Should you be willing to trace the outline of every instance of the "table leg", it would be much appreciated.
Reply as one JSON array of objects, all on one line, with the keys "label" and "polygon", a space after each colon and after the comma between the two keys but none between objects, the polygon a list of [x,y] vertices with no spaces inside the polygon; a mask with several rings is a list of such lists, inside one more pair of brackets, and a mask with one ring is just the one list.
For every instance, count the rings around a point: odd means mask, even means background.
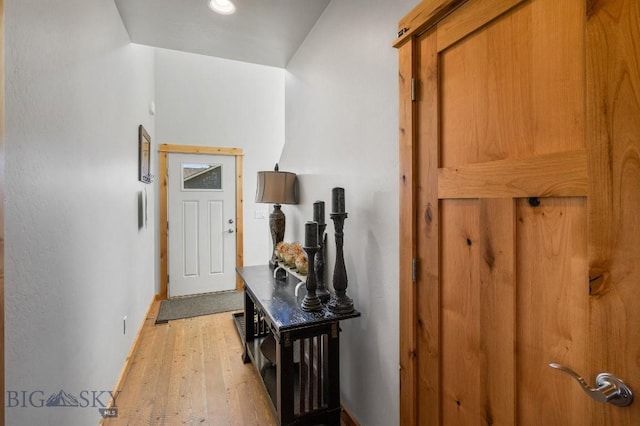
[{"label": "table leg", "polygon": [[339,324],[336,322],[331,324],[331,330],[328,336],[328,367],[329,380],[328,387],[328,410],[335,409],[340,407],[340,387],[339,356]]},{"label": "table leg", "polygon": [[284,425],[294,421],[294,371],[293,348],[293,342],[289,333],[284,333],[279,336],[276,347],[277,381],[277,412],[280,419],[280,423]]},{"label": "table leg", "polygon": [[244,349],[242,357],[243,362],[246,363],[250,362],[250,358],[248,352],[248,345],[253,343],[255,336],[254,318],[255,312],[255,306],[253,301],[245,289],[244,296],[244,317],[245,327],[244,344]]}]

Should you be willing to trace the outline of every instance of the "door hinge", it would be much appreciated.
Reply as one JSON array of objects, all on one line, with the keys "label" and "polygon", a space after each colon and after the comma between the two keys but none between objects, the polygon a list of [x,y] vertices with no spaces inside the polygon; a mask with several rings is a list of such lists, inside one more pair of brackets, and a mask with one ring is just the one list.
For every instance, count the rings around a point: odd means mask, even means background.
[{"label": "door hinge", "polygon": [[168,232],[169,229],[169,223],[167,220],[167,225],[166,226]]},{"label": "door hinge", "polygon": [[167,275],[167,283],[169,283],[170,279],[170,275]]},{"label": "door hinge", "polygon": [[413,282],[416,282],[417,280],[417,259],[413,259],[412,262],[412,278]]},{"label": "door hinge", "polygon": [[415,78],[412,78],[411,81],[411,99],[412,101],[416,101],[417,99],[416,93],[417,87],[417,82]]}]

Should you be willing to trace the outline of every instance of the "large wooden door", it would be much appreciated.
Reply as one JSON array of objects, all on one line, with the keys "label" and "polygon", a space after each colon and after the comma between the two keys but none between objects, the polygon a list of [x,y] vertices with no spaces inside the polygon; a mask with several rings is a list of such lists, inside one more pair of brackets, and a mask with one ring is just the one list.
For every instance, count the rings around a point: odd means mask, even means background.
[{"label": "large wooden door", "polygon": [[640,425],[640,400],[625,408],[593,401],[569,375],[548,366],[559,362],[581,374],[592,388],[599,372],[611,372],[640,393],[640,166],[640,6],[636,0],[425,0],[400,22],[401,34],[396,44],[400,52],[401,332],[400,340],[401,424],[466,425]]}]

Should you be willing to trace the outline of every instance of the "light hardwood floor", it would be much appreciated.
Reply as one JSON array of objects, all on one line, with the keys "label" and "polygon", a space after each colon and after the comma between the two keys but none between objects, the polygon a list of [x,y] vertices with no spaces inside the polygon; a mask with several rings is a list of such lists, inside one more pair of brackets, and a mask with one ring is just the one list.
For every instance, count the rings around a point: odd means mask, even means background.
[{"label": "light hardwood floor", "polygon": [[267,395],[262,386],[259,376],[251,364],[243,364],[241,359],[242,345],[234,325],[230,312],[181,320],[171,321],[167,324],[154,325],[160,302],[154,302],[141,332],[137,349],[133,355],[130,367],[119,387],[121,392],[117,399],[118,417],[104,420],[103,424],[107,426],[124,425],[199,425],[222,426],[231,425],[246,426],[250,425],[269,426],[277,424]]}]

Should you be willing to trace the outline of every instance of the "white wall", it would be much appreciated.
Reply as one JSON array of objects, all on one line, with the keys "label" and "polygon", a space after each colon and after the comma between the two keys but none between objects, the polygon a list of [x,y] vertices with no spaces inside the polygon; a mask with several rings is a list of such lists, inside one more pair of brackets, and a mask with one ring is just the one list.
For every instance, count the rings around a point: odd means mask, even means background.
[{"label": "white wall", "polygon": [[[161,143],[241,148],[244,153],[244,265],[264,264],[270,259],[271,243],[267,219],[272,206],[255,203],[256,181],[256,172],[260,170],[272,170],[280,156],[284,142],[284,87],[285,73],[283,69],[157,48],[155,57],[156,71],[155,81],[156,93],[156,139]],[[266,214],[267,218],[259,219],[254,218],[256,210]]]},{"label": "white wall", "polygon": [[286,141],[281,161],[283,168],[299,173],[302,202],[289,216],[285,239],[303,241],[304,221],[312,219],[312,205],[315,200],[324,200],[326,204],[329,241],[329,264],[328,277],[332,276],[335,257],[334,230],[328,214],[331,209],[331,187],[345,187],[348,218],[345,223],[344,251],[348,277],[348,292],[363,317],[341,322],[341,384],[342,400],[361,424],[386,426],[399,423],[399,370],[398,201],[398,130],[397,51],[390,46],[397,32],[397,21],[417,4],[417,0],[376,1],[366,0],[333,0],[308,38],[287,66],[286,93]]},{"label": "white wall", "polygon": [[[61,390],[74,395],[85,406],[82,391],[112,390],[135,335],[154,295],[154,187],[137,182],[137,126],[142,123],[153,137],[155,124],[147,108],[154,96],[153,49],[131,44],[112,0],[21,0],[5,2],[6,38],[6,388],[5,402],[18,407],[7,408],[6,425],[91,425],[99,422],[98,408],[35,408],[31,406]],[[138,230],[138,196],[146,190],[149,201],[148,225]],[[128,315],[128,331],[123,335],[123,316]]]},{"label": "white wall", "polygon": [[[245,265],[264,264],[271,248],[266,219],[254,219],[255,210],[269,213],[271,206],[254,204],[256,170],[269,170],[279,158],[282,170],[298,172],[301,184],[301,205],[282,207],[287,215],[287,239],[302,239],[304,221],[310,219],[313,201],[324,198],[330,211],[330,191],[333,186],[345,186],[348,215],[345,228],[345,251],[350,293],[363,317],[342,323],[342,398],[363,425],[390,425],[398,422],[398,258],[397,53],[391,46],[399,19],[419,1],[333,0],[286,70],[164,50],[130,44],[112,0],[21,0],[6,3],[6,276],[6,391],[42,391],[45,398],[61,389],[77,395],[83,390],[111,390],[134,336],[155,291],[155,186],[137,183],[137,124],[144,124],[156,143],[239,147],[245,150]],[[20,399],[19,407],[7,408],[7,424],[85,425],[98,423],[97,408],[31,408]],[[147,190],[149,224],[138,230],[138,194]],[[329,277],[334,263],[333,229],[329,220]],[[148,103],[156,98],[156,119],[148,114]],[[122,316],[128,315],[129,332],[122,334]]]}]

